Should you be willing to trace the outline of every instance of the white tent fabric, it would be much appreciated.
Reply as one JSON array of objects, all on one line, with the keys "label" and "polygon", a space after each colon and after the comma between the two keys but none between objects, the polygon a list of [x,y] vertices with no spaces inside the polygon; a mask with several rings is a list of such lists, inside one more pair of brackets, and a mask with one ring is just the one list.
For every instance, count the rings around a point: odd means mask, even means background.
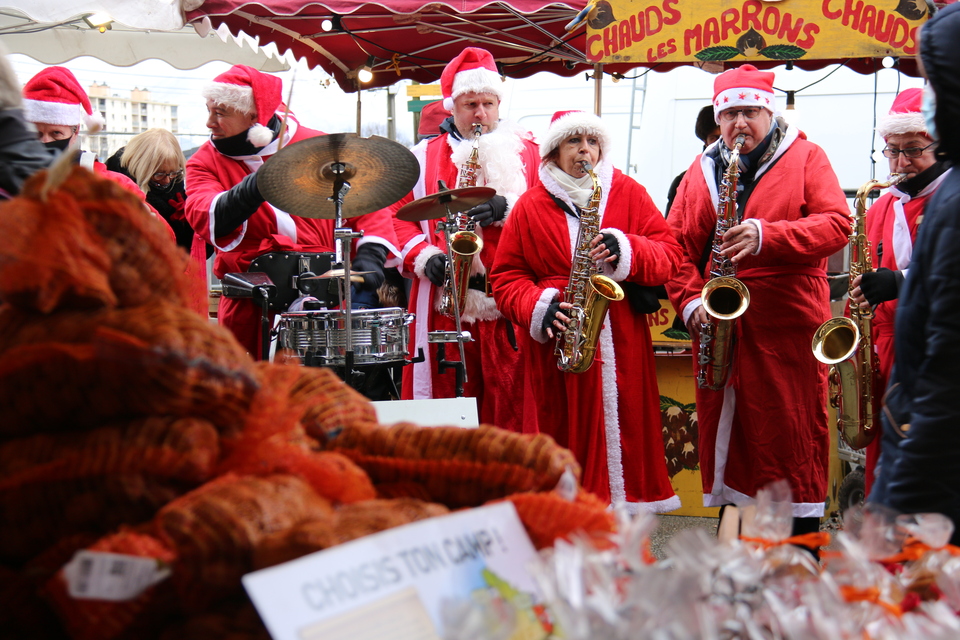
[{"label": "white tent fabric", "polygon": [[61,0],[3,0],[2,6],[18,10],[39,23],[57,23],[91,13],[106,12],[116,21],[126,26],[141,29],[176,30],[184,26],[180,6],[180,0],[82,0],[78,2],[65,2]]},{"label": "white tent fabric", "polygon": [[[172,31],[134,29],[114,23],[104,34],[89,27],[75,15],[50,23],[41,22],[32,16],[9,10],[4,6],[0,11],[0,39],[10,52],[23,54],[45,64],[61,64],[80,56],[94,56],[115,66],[130,66],[146,59],[160,59],[178,69],[193,69],[212,61],[223,61],[233,64],[244,64],[265,72],[287,71],[289,64],[267,51],[276,51],[275,46],[269,45],[266,50],[258,47],[253,39],[240,40],[233,37],[225,27],[217,31],[208,31],[202,38],[192,25]],[[0,0],[0,4],[17,4],[18,0]]]}]

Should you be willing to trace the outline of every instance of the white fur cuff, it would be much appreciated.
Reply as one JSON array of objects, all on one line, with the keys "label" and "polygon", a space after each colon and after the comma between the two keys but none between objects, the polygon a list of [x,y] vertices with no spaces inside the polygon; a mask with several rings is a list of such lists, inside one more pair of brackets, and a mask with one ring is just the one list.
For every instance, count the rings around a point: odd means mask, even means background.
[{"label": "white fur cuff", "polygon": [[559,298],[560,292],[557,288],[547,288],[542,291],[531,316],[530,334],[533,339],[542,344],[547,342],[549,338],[543,329],[542,324],[549,306],[554,300]]},{"label": "white fur cuff", "polygon": [[443,253],[439,248],[433,245],[428,245],[418,254],[414,262],[414,272],[418,278],[426,278],[425,273],[425,266],[429,259],[435,255]]},{"label": "white fur cuff", "polygon": [[602,270],[603,274],[618,282],[625,280],[631,274],[632,258],[633,256],[632,247],[626,234],[620,230],[615,228],[605,228],[600,230],[600,233],[610,233],[618,240],[620,255],[616,268],[612,268],[610,263],[602,263]]}]

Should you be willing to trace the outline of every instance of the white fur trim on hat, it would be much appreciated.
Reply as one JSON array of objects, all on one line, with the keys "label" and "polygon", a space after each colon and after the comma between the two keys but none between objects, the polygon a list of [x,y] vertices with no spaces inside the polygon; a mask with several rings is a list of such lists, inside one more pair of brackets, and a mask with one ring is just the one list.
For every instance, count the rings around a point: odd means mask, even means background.
[{"label": "white fur trim on hat", "polygon": [[273,131],[267,127],[258,123],[255,124],[248,130],[247,139],[250,143],[257,147],[266,147],[273,139]]},{"label": "white fur trim on hat", "polygon": [[719,115],[721,111],[733,108],[758,107],[764,108],[772,113],[776,111],[775,97],[773,93],[760,89],[747,87],[727,89],[717,94],[714,99],[714,108],[715,122],[720,123]]},{"label": "white fur trim on hat", "polygon": [[64,126],[76,126],[83,125],[92,133],[96,133],[103,127],[104,120],[98,110],[88,115],[80,104],[41,101],[29,99],[23,99],[23,106],[25,119],[30,122]]},{"label": "white fur trim on hat", "polygon": [[600,118],[596,115],[581,111],[575,111],[563,115],[552,123],[539,145],[541,159],[545,158],[553,150],[569,137],[576,134],[591,134],[597,136],[600,140],[602,157],[609,157],[612,146],[612,139],[607,129]]},{"label": "white fur trim on hat", "polygon": [[876,130],[882,138],[886,138],[891,135],[900,135],[914,133],[918,133],[928,135],[925,121],[923,115],[919,113],[896,113],[882,117],[879,121]]},{"label": "white fur trim on hat", "polygon": [[255,114],[256,110],[252,87],[226,83],[210,82],[202,89],[202,96],[206,99],[211,100],[216,104],[228,107],[247,115]]},{"label": "white fur trim on hat", "polygon": [[468,93],[492,93],[502,100],[503,95],[501,75],[486,68],[476,68],[458,72],[454,78],[451,96],[444,99],[443,106],[448,110],[452,110],[456,97]]}]

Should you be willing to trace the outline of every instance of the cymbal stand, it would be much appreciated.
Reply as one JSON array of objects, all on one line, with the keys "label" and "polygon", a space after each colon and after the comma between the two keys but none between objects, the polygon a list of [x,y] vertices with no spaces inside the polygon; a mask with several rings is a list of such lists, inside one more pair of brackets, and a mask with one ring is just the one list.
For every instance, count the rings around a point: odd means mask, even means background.
[{"label": "cymbal stand", "polygon": [[331,198],[335,205],[335,225],[334,234],[336,249],[335,259],[337,264],[343,263],[344,275],[341,284],[341,300],[343,300],[345,325],[345,339],[346,345],[344,365],[346,382],[349,384],[353,374],[354,355],[353,346],[352,317],[351,246],[353,239],[362,237],[362,232],[355,232],[349,228],[343,228],[342,210],[344,197],[350,189],[351,184],[341,177],[346,168],[345,164],[337,162],[331,165],[330,170],[338,176],[334,183],[334,194]]},{"label": "cymbal stand", "polygon": [[[461,316],[456,270],[453,265],[453,257],[452,238],[457,229],[455,213],[451,211],[448,203],[452,198],[445,199],[441,194],[439,201],[445,203],[446,218],[437,222],[437,228],[445,237],[448,258],[446,262],[447,275],[452,287],[452,302],[456,333],[446,332],[430,332],[434,335],[428,337],[429,342],[439,342],[438,354],[440,358],[438,373],[442,373],[447,367],[455,367],[457,375],[457,397],[463,397],[463,384],[468,381],[468,377],[465,360],[464,342],[473,340],[471,334],[462,330]],[[444,353],[444,343],[456,341],[458,345],[460,360],[458,364],[446,360]],[[440,185],[441,191],[446,190],[445,185],[441,180]]]}]

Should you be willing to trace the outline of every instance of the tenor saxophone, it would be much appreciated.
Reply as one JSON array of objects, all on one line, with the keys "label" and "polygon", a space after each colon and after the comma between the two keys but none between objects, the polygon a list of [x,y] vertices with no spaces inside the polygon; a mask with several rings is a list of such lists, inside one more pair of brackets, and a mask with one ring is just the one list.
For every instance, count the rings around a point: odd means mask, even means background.
[{"label": "tenor saxophone", "polygon": [[736,319],[744,313],[749,305],[749,292],[746,286],[736,278],[736,264],[719,252],[725,232],[739,223],[737,208],[737,185],[740,171],[738,163],[740,153],[745,137],[741,134],[736,140],[720,185],[715,232],[712,242],[710,278],[701,290],[701,302],[708,317],[707,321],[701,324],[698,358],[697,384],[699,388],[718,390],[725,387],[732,361],[732,345]]},{"label": "tenor saxophone", "polygon": [[[878,435],[876,389],[879,372],[879,362],[874,350],[871,327],[874,309],[863,310],[848,299],[848,317],[835,317],[824,322],[815,332],[812,342],[813,355],[821,362],[830,365],[830,404],[837,409],[837,427],[842,438],[852,449],[863,449]],[[866,201],[872,189],[889,187],[901,181],[905,174],[892,174],[887,181],[870,180],[858,189],[849,239],[849,274],[848,297],[854,288],[853,282],[857,276],[873,271],[870,242],[866,238],[865,224],[866,214]]]},{"label": "tenor saxophone", "polygon": [[562,300],[574,306],[565,313],[571,320],[566,330],[558,335],[555,353],[558,357],[558,369],[572,373],[583,373],[590,368],[595,358],[599,335],[611,301],[623,300],[624,293],[619,284],[610,278],[598,273],[597,261],[590,258],[590,243],[599,232],[599,208],[602,197],[602,187],[590,163],[582,162],[583,169],[590,175],[594,187],[590,202],[580,212],[578,233],[574,250],[570,277]]},{"label": "tenor saxophone", "polygon": [[[456,283],[457,307],[462,315],[464,309],[473,260],[482,250],[483,242],[475,230],[475,222],[464,212],[458,212],[455,218],[457,227],[450,240],[451,264],[443,284],[439,308],[439,312],[450,317],[454,316],[454,282]],[[460,168],[456,188],[476,187],[481,167],[479,160],[479,142],[482,131],[482,124],[475,122],[474,127],[471,153],[468,159]]]}]

